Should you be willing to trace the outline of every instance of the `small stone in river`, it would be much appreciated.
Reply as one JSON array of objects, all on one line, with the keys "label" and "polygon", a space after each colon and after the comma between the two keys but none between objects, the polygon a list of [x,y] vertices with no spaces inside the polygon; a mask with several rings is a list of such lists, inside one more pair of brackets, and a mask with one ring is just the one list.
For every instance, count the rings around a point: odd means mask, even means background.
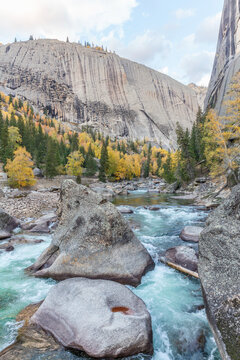
[{"label": "small stone in river", "polygon": [[161,207],[155,206],[150,206],[148,209],[151,211],[158,211],[160,208]]},{"label": "small stone in river", "polygon": [[119,213],[126,214],[132,214],[133,212],[133,211],[130,207],[124,206],[118,206],[117,209],[121,212]]},{"label": "small stone in river", "polygon": [[14,250],[14,247],[13,246],[9,244],[6,248],[5,250],[6,252],[10,252]]}]

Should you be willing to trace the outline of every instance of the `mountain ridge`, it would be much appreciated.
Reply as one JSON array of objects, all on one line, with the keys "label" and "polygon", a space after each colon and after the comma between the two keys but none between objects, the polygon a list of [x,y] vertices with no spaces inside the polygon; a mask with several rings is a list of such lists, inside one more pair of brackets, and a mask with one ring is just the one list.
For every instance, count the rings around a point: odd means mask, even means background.
[{"label": "mountain ridge", "polygon": [[145,66],[105,51],[86,48],[79,44],[41,39],[4,45],[0,46],[0,86],[10,89],[17,95],[25,97],[39,110],[47,110],[49,114],[69,123],[75,129],[87,125],[96,129],[106,135],[115,136],[119,138],[142,139],[146,136],[150,140],[160,142],[167,148],[173,148],[176,144],[175,128],[178,121],[185,128],[190,128],[195,118],[198,107],[197,95],[193,90],[168,76]]}]

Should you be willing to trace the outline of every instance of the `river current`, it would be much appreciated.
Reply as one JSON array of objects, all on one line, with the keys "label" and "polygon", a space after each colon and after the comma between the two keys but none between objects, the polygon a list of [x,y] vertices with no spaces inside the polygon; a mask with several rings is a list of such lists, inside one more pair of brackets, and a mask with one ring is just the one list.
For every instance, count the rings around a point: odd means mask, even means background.
[{"label": "river current", "polygon": [[[154,353],[153,357],[145,356],[135,356],[134,360],[150,359],[155,360],[220,360],[214,339],[207,322],[205,310],[200,308],[203,303],[199,281],[188,277],[160,263],[158,257],[171,247],[184,244],[179,235],[183,227],[187,225],[194,225],[203,226],[207,213],[202,209],[191,205],[185,201],[174,199],[170,196],[149,193],[142,191],[136,191],[127,196],[118,197],[114,201],[114,205],[128,205],[135,211],[126,217],[131,223],[137,236],[147,248],[156,263],[155,269],[144,276],[141,285],[133,289],[134,293],[144,300],[152,317],[154,344]],[[38,279],[25,275],[23,270],[34,262],[35,260],[48,245],[51,240],[51,236],[36,236],[36,238],[45,240],[41,243],[30,245],[18,245],[13,252],[0,252],[0,351],[15,340],[18,327],[22,325],[16,323],[15,318],[19,311],[31,303],[35,303],[43,299],[55,282],[50,279]],[[66,351],[60,353],[41,355],[30,360],[56,359],[61,360],[75,360],[80,358]],[[146,207],[150,205],[159,205],[159,210],[151,211]]]}]

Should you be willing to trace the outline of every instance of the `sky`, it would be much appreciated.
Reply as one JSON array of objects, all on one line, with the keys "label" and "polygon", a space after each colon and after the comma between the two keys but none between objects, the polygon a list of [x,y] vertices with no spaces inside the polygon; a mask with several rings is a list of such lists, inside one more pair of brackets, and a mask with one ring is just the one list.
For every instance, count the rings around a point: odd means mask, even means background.
[{"label": "sky", "polygon": [[28,40],[31,34],[35,38],[51,38],[64,40],[68,37],[71,42],[88,42],[101,45],[123,57],[143,64],[161,72],[165,73],[181,82],[186,84],[193,82],[199,85],[207,86],[209,81],[216,48],[219,26],[223,4],[223,0],[93,0],[11,0],[11,3],[0,0],[0,42],[5,44],[14,41],[15,36],[18,40]]}]

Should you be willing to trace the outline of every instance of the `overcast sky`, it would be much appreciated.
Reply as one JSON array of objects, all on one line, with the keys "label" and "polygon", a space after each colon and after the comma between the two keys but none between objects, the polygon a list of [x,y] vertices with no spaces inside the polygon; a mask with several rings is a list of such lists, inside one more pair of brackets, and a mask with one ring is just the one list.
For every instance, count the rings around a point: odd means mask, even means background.
[{"label": "overcast sky", "polygon": [[165,73],[184,83],[194,82],[200,85],[207,85],[209,80],[213,60],[215,52],[223,0],[89,0],[13,0],[9,2],[0,0],[0,31],[1,37],[0,42],[5,43],[12,42],[15,37],[19,40],[28,40],[30,33],[36,38],[56,38],[64,41],[68,35],[70,41],[88,41],[92,43],[102,45],[122,56],[146,65]]}]

